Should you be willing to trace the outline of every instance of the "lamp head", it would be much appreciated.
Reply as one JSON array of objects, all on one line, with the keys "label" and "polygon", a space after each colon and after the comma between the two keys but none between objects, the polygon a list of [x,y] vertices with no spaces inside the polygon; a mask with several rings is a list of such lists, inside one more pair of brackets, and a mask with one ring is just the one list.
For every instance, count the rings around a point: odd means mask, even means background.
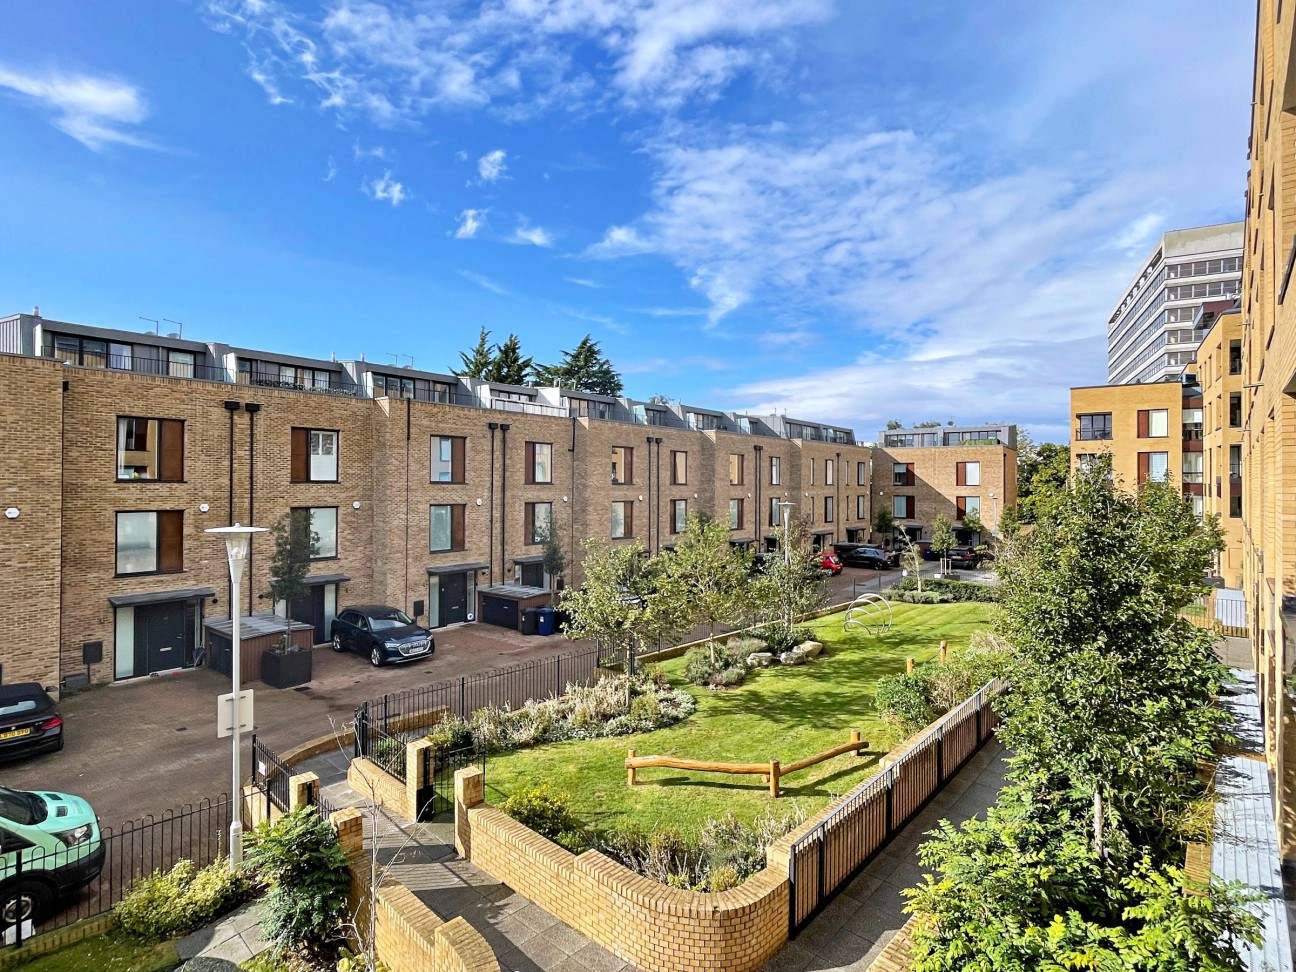
[{"label": "lamp head", "polygon": [[208,528],[205,532],[218,535],[225,540],[231,579],[236,581],[242,578],[248,558],[251,536],[256,533],[266,532],[266,528],[256,527],[244,527],[237,523],[232,526],[213,528]]}]

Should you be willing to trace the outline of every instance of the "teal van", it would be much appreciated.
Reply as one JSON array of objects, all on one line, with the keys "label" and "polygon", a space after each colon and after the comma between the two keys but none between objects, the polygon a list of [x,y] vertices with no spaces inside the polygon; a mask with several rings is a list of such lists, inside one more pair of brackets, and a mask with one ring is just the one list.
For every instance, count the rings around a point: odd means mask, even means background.
[{"label": "teal van", "polygon": [[38,924],[51,914],[58,899],[89,884],[103,869],[106,849],[102,841],[98,820],[89,803],[80,797],[53,791],[33,792],[0,787],[0,927],[8,927],[28,921]]}]

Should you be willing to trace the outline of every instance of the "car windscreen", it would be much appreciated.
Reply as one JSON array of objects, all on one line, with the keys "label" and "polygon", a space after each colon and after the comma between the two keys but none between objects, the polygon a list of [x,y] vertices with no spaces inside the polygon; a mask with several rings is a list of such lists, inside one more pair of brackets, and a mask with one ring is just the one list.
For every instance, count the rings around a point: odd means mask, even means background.
[{"label": "car windscreen", "polygon": [[0,700],[0,719],[10,716],[19,715],[35,712],[39,707],[37,700],[30,698]]},{"label": "car windscreen", "polygon": [[414,625],[414,621],[402,612],[393,610],[389,612],[376,613],[368,615],[371,627],[374,631]]},{"label": "car windscreen", "polygon": [[0,816],[15,823],[26,825],[38,823],[45,819],[47,813],[44,802],[35,794],[20,790],[16,790],[0,786]]}]

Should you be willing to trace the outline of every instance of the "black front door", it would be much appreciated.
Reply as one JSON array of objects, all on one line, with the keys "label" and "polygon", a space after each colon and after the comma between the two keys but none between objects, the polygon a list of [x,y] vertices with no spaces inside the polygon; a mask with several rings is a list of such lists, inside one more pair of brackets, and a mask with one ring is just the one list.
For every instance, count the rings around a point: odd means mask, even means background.
[{"label": "black front door", "polygon": [[522,586],[527,586],[541,588],[545,587],[544,578],[544,570],[543,563],[527,563],[520,565],[520,582]]},{"label": "black front door", "polygon": [[313,644],[322,644],[328,640],[328,634],[325,630],[325,585],[316,585],[309,588],[305,596],[292,602],[288,616],[294,621],[310,624],[314,629]]},{"label": "black front door", "polygon": [[136,606],[135,611],[135,676],[150,674],[155,672],[193,666],[195,615],[194,601],[173,601],[154,604]]},{"label": "black front door", "polygon": [[440,621],[442,626],[466,621],[467,609],[467,574],[461,573],[442,574],[439,578],[440,604]]}]

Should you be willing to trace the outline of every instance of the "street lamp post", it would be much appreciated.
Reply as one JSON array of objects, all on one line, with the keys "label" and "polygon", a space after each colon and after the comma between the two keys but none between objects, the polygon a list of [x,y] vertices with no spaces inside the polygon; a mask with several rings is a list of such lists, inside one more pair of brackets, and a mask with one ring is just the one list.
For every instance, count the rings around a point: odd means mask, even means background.
[{"label": "street lamp post", "polygon": [[256,533],[266,532],[266,528],[242,526],[236,523],[232,526],[206,529],[206,533],[219,535],[225,541],[231,582],[230,612],[232,633],[231,666],[232,689],[231,704],[232,750],[232,797],[236,801],[230,827],[229,842],[230,864],[232,871],[242,863],[242,796],[240,754],[240,725],[239,710],[241,646],[241,584],[249,555],[251,536]]}]

